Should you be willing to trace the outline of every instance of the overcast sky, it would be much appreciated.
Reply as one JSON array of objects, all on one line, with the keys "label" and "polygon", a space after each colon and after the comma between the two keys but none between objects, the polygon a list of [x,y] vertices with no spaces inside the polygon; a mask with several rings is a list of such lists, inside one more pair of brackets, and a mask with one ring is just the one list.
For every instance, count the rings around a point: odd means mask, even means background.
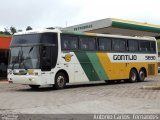
[{"label": "overcast sky", "polygon": [[27,26],[31,26],[34,28],[42,28],[58,26],[64,27],[92,21],[107,18],[116,18],[125,19],[156,24],[160,24],[160,17],[159,13],[160,9],[160,0],[0,0],[0,30],[5,27],[5,28],[8,27],[13,26],[19,29],[23,29],[27,27]]}]

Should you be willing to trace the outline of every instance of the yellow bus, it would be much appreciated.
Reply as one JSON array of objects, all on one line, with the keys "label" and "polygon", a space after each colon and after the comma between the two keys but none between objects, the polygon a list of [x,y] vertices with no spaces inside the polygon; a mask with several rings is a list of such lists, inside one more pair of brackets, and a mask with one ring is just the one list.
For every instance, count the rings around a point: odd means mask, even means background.
[{"label": "yellow bus", "polygon": [[12,39],[10,51],[10,60],[8,70],[8,81],[11,83],[16,83],[28,85],[32,88],[37,88],[42,85],[54,85],[57,89],[61,89],[65,87],[67,82],[68,83],[99,81],[124,80],[132,82],[140,82],[145,80],[145,77],[152,75],[157,75],[158,72],[157,61],[158,56],[156,39],[152,37],[137,37],[116,35],[102,34],[88,33],[72,32],[68,32],[56,29],[51,30],[47,30],[31,31],[19,33],[15,34]]}]

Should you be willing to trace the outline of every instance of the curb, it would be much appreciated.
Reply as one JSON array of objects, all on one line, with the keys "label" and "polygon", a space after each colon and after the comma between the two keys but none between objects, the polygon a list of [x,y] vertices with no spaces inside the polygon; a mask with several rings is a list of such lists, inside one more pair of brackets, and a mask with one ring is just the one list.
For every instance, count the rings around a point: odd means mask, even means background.
[{"label": "curb", "polygon": [[160,85],[154,85],[156,86],[152,85],[154,86],[143,86],[142,89],[146,89],[155,90],[160,90]]}]

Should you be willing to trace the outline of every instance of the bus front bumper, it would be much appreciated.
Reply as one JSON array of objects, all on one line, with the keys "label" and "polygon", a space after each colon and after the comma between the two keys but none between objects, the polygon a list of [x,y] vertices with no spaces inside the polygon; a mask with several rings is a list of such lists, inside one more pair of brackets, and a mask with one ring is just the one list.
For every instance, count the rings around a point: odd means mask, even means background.
[{"label": "bus front bumper", "polygon": [[8,82],[11,83],[21,84],[28,85],[41,85],[41,81],[39,76],[30,76],[32,75],[28,76],[20,76],[16,75],[18,76],[15,75],[13,76],[8,76]]}]

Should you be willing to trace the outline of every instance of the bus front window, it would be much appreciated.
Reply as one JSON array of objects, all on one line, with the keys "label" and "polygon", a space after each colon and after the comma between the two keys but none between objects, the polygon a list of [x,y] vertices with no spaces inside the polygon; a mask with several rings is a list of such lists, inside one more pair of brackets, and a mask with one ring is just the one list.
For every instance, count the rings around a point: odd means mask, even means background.
[{"label": "bus front window", "polygon": [[37,46],[23,46],[19,47],[12,47],[11,50],[10,64],[9,67],[11,69],[39,69],[40,67],[40,50],[39,48],[41,47]]}]

